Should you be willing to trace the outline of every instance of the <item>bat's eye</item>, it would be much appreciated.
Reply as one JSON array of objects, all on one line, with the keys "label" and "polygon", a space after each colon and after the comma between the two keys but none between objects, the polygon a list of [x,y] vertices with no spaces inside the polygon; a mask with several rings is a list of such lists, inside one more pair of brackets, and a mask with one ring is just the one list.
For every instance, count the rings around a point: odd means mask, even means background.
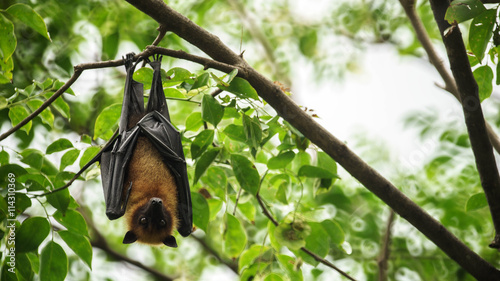
[{"label": "bat's eye", "polygon": [[166,221],[164,220],[162,220],[159,222],[160,226],[165,226],[166,225]]},{"label": "bat's eye", "polygon": [[147,224],[148,221],[146,217],[142,217],[140,220],[140,223],[144,225]]}]

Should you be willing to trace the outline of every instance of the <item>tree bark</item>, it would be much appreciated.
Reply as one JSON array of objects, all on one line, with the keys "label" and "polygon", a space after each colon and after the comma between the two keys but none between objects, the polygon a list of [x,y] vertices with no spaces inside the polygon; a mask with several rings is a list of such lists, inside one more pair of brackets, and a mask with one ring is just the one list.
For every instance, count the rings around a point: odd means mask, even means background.
[{"label": "tree bark", "polygon": [[440,30],[444,44],[446,48],[451,69],[456,82],[464,114],[466,124],[470,140],[482,186],[486,196],[495,228],[496,234],[494,240],[491,242],[490,247],[500,249],[500,178],[493,152],[493,149],[489,139],[478,93],[478,86],[473,75],[459,27],[455,26],[452,30],[445,35],[445,31],[451,26],[444,18],[445,14],[450,2],[447,0],[431,0],[430,2],[434,13],[434,16]]}]

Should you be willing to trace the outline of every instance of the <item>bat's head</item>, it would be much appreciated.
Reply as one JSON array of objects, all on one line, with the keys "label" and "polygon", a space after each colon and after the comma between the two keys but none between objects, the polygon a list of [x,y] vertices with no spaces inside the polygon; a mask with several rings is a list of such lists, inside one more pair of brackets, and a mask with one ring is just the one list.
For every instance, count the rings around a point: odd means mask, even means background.
[{"label": "bat's head", "polygon": [[134,210],[129,210],[132,212],[128,222],[129,222],[129,230],[126,234],[123,240],[123,244],[129,244],[136,241],[149,244],[164,244],[171,247],[178,247],[175,239],[172,235],[174,224],[172,214],[165,208],[164,203],[161,198],[154,197],[141,206],[139,206]]}]

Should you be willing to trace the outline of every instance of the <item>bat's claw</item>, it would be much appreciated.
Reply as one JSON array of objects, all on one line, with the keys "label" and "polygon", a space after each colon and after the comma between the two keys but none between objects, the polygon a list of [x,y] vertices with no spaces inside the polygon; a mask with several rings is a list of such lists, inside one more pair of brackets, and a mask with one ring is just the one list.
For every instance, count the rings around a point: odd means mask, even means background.
[{"label": "bat's claw", "polygon": [[154,70],[160,70],[161,66],[162,55],[158,54],[154,54],[153,57],[154,61],[150,62],[148,62]]},{"label": "bat's claw", "polygon": [[134,60],[135,53],[132,52],[125,55],[127,56],[121,58],[123,59],[126,69],[128,70],[133,64],[133,60]]}]

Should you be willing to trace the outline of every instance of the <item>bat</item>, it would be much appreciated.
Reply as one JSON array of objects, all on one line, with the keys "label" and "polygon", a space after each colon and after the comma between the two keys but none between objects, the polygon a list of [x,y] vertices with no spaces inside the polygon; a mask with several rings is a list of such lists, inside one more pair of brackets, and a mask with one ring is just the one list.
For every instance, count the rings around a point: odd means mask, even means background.
[{"label": "bat", "polygon": [[100,161],[102,182],[106,206],[106,215],[111,221],[125,215],[128,228],[123,240],[124,245],[137,241],[148,244],[164,244],[171,247],[177,247],[177,243],[172,234],[175,228],[184,238],[192,232],[192,212],[190,190],[185,159],[180,134],[171,123],[161,80],[161,55],[154,56],[154,61],[143,58],[153,69],[153,79],[146,109],[144,107],[143,84],[133,80],[133,74],[136,66],[142,58],[133,64],[133,54],[127,54],[124,61],[127,74],[122,109],[117,136],[113,138],[91,161]]}]

